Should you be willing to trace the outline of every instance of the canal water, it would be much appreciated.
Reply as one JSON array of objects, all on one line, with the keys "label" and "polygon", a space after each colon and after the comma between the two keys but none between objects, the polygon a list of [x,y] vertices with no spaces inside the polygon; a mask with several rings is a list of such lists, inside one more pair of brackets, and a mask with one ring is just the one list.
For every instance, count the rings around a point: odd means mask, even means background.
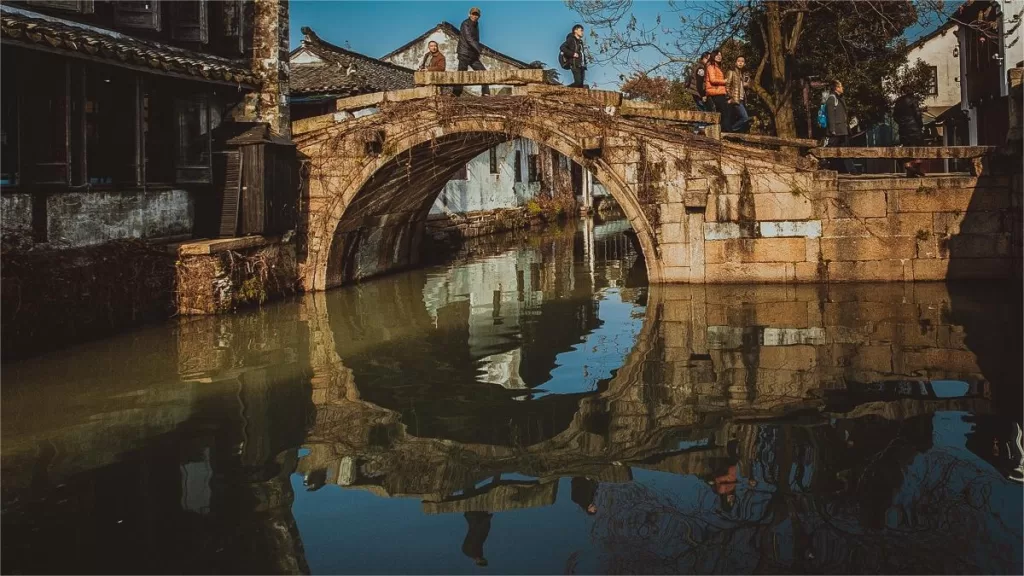
[{"label": "canal water", "polygon": [[625,222],[584,222],[568,229],[472,241],[448,262],[230,316],[187,318],[2,367],[2,572],[7,573],[751,573],[1022,573],[1023,452],[1022,451],[1020,288],[979,283],[800,286],[649,286]]}]

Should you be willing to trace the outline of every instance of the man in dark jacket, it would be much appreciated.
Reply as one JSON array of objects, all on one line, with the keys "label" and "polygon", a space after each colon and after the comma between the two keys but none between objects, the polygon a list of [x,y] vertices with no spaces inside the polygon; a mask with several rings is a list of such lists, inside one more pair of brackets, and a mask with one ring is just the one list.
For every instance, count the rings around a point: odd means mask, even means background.
[{"label": "man in dark jacket", "polygon": [[[893,113],[893,119],[898,126],[900,142],[904,147],[914,147],[923,145],[923,122],[918,99],[914,95],[908,87],[894,104]],[[924,176],[925,174],[921,167],[922,161],[918,159],[911,159],[905,162],[905,168],[908,176]]]},{"label": "man in dark jacket", "polygon": [[705,70],[710,56],[710,52],[705,52],[700,56],[700,61],[693,66],[690,72],[686,87],[686,91],[690,93],[698,110],[704,111],[707,109],[705,103]]},{"label": "man in dark jacket", "polygon": [[[826,99],[826,109],[828,144],[831,147],[843,147],[849,144],[849,118],[845,102],[842,96],[844,91],[843,84],[835,79],[831,92]],[[836,167],[838,172],[849,173],[853,172],[853,161],[847,158],[838,163]]]},{"label": "man in dark jacket", "polygon": [[[465,71],[471,68],[478,71],[486,70],[480,60],[482,49],[479,40],[479,27],[478,22],[482,13],[478,7],[472,7],[469,12],[469,17],[463,21],[460,27],[460,34],[457,49],[458,71]],[[461,96],[463,86],[455,86],[453,92],[455,96]],[[480,94],[489,95],[489,85],[482,85]]]},{"label": "man in dark jacket", "polygon": [[585,43],[583,39],[584,30],[582,25],[576,24],[567,36],[565,42],[561,45],[560,50],[563,60],[569,63],[569,68],[572,72],[573,76],[573,83],[568,86],[580,88],[585,87],[584,80],[588,62]]}]

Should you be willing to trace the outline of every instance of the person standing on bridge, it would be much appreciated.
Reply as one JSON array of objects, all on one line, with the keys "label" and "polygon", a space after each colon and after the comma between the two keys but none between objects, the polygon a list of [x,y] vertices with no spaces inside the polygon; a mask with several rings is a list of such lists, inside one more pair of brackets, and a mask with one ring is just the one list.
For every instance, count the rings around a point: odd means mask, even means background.
[{"label": "person standing on bridge", "polygon": [[705,77],[705,92],[708,99],[713,103],[714,107],[720,114],[720,129],[724,132],[731,130],[730,119],[731,115],[729,110],[726,79],[721,67],[723,56],[721,50],[713,50],[707,66]]},{"label": "person standing on bridge", "polygon": [[738,56],[735,62],[735,68],[729,71],[726,81],[727,85],[728,103],[730,110],[731,124],[730,131],[740,133],[748,132],[750,119],[745,106],[745,87],[748,79],[744,76],[745,60],[744,56]]},{"label": "person standing on bridge", "polygon": [[[482,48],[479,41],[479,20],[481,16],[481,10],[477,6],[470,9],[468,18],[463,21],[460,27],[460,34],[457,49],[458,71],[465,71],[471,68],[476,71],[482,71],[486,70],[480,59]],[[461,96],[463,88],[460,84],[453,88],[453,93],[456,97]],[[481,88],[481,95],[489,95],[489,86],[485,84]]]},{"label": "person standing on bridge", "polygon": [[560,48],[560,61],[567,63],[573,75],[573,83],[568,87],[585,88],[584,80],[588,62],[586,47],[585,42],[583,39],[584,29],[582,25],[576,24],[567,36],[565,41]]},{"label": "person standing on bridge", "polygon": [[706,101],[705,84],[706,69],[710,56],[710,52],[704,52],[700,57],[700,61],[692,67],[689,74],[686,85],[686,90],[693,97],[695,106],[701,111],[705,111],[709,108]]},{"label": "person standing on bridge", "polygon": [[[849,142],[849,118],[843,93],[844,89],[842,82],[838,80],[833,80],[831,93],[827,96],[825,104],[827,123],[828,147],[846,147]],[[848,157],[837,162],[835,166],[837,171],[843,173],[853,173],[853,162]]]},{"label": "person standing on bridge", "polygon": [[439,49],[436,41],[430,41],[428,44],[428,52],[424,57],[419,68],[420,71],[442,72],[446,70],[446,60],[444,54]]}]

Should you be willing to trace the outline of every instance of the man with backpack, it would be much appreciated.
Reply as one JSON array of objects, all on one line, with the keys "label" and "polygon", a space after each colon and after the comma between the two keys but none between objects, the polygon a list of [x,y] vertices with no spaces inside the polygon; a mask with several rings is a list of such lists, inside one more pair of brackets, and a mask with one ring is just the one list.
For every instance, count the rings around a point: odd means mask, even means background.
[{"label": "man with backpack", "polygon": [[[457,48],[458,71],[465,71],[471,68],[477,71],[486,70],[480,60],[482,50],[479,40],[479,27],[478,22],[481,16],[481,9],[474,7],[470,9],[468,18],[461,23],[460,32]],[[462,94],[463,86],[453,86],[453,94],[457,97]],[[481,95],[489,95],[489,86],[484,84],[481,88]]]},{"label": "man with backpack", "polygon": [[[827,147],[846,147],[849,142],[849,118],[845,102],[842,96],[844,91],[842,82],[835,79],[832,83],[832,89],[822,106],[823,110],[819,110],[819,122],[824,111],[825,125],[828,140]],[[845,158],[836,163],[836,170],[841,173],[853,173],[853,163],[851,159]]]},{"label": "man with backpack", "polygon": [[573,83],[568,87],[585,88],[584,80],[588,62],[586,46],[583,40],[584,29],[582,25],[576,24],[566,38],[565,42],[561,45],[559,55],[559,60],[561,67],[572,71],[573,77]]},{"label": "man with backpack", "polygon": [[707,107],[705,101],[705,70],[710,56],[710,52],[704,52],[700,57],[700,61],[692,67],[689,74],[686,85],[686,91],[690,93],[698,110],[705,111]]}]

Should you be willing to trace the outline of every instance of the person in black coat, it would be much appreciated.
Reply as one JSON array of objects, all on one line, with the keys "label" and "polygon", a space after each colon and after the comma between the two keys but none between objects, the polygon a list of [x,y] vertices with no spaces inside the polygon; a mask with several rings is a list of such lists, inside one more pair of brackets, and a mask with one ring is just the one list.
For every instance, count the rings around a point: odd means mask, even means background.
[{"label": "person in black coat", "polygon": [[573,75],[573,83],[569,85],[570,87],[585,88],[584,80],[588,62],[586,47],[583,38],[584,29],[582,25],[576,24],[567,36],[565,41],[560,48],[560,52],[563,60],[568,63]]},{"label": "person in black coat", "polygon": [[468,524],[468,530],[462,546],[462,552],[479,566],[484,567],[488,564],[483,551],[484,544],[489,534],[493,514],[488,512],[476,511],[465,512],[464,516]]},{"label": "person in black coat", "polygon": [[[924,146],[923,122],[918,98],[908,89],[904,90],[903,94],[895,101],[893,111],[893,118],[898,127],[901,144],[906,147]],[[922,159],[910,159],[905,162],[905,168],[908,176],[916,176],[920,177],[926,175],[921,167]]]},{"label": "person in black coat", "polygon": [[[482,13],[478,7],[472,7],[469,12],[469,17],[463,21],[460,27],[460,33],[457,48],[458,71],[465,71],[471,68],[478,71],[486,70],[480,60],[482,49],[479,40],[479,27],[478,22]],[[461,96],[463,86],[454,86],[453,90],[454,96]],[[482,85],[481,95],[489,95],[489,85]]]}]

